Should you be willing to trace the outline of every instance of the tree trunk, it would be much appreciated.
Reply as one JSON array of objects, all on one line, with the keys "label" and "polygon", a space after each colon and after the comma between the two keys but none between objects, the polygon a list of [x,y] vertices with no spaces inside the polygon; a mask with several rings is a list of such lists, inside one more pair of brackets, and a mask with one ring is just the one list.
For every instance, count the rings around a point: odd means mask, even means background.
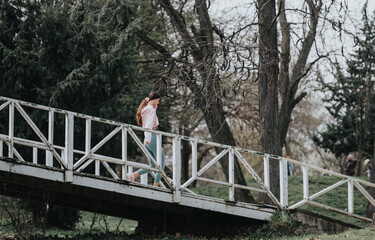
[{"label": "tree trunk", "polygon": [[289,72],[290,56],[290,24],[286,19],[285,0],[278,0],[278,3],[280,15],[280,23],[282,34],[280,60],[280,70],[279,81],[280,97],[282,102],[280,107],[279,118],[280,144],[282,147],[285,141],[291,120],[291,115],[295,106],[308,94],[303,92],[296,96],[300,81],[308,73],[310,66],[306,67],[308,57],[315,39],[317,26],[322,5],[322,0],[315,1],[309,0],[305,0],[309,8],[309,31],[304,39],[302,39],[302,46],[299,51],[297,61],[292,70],[291,73]]},{"label": "tree trunk", "polygon": [[[208,127],[210,133],[214,142],[220,143],[228,145],[235,146],[235,142],[231,131],[225,118],[225,115],[223,109],[222,101],[219,97],[215,97],[210,106],[206,108],[203,106],[201,106],[202,112],[204,112],[205,121]],[[256,202],[254,198],[249,191],[241,189],[235,189],[235,199],[238,201],[242,201],[254,203]],[[234,162],[235,174],[235,183],[243,185],[247,185],[238,161],[236,157]],[[229,171],[228,173],[229,162],[228,155],[224,155],[220,161],[221,167],[226,179],[229,179]],[[215,148],[216,153],[219,154],[223,149],[221,148]]]},{"label": "tree trunk", "polygon": [[[182,182],[186,182],[189,178],[189,161],[191,153],[191,146],[189,141],[182,141],[181,145],[182,149],[181,154],[181,180]],[[190,136],[191,132],[189,128],[188,130],[185,126],[181,125],[179,129],[179,134],[182,135],[186,136]]]},{"label": "tree trunk", "polygon": [[[258,0],[259,12],[258,11],[259,25],[259,86],[259,101],[260,121],[261,143],[263,152],[276,155],[281,155],[281,148],[279,132],[278,109],[278,59],[277,36],[277,32],[275,0]],[[280,195],[279,168],[279,163],[273,160],[270,164],[270,188],[273,193],[278,199]],[[265,202],[270,203],[269,199],[265,197]]]}]

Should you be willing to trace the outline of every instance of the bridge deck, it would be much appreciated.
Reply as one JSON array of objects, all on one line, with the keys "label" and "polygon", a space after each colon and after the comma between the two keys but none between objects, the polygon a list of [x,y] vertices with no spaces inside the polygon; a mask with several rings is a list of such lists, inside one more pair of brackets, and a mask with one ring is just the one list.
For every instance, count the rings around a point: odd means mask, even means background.
[{"label": "bridge deck", "polygon": [[173,202],[173,195],[170,190],[122,180],[116,180],[83,173],[74,173],[73,181],[69,183],[64,182],[64,171],[60,169],[31,163],[9,158],[0,158],[0,194],[5,195],[52,203],[64,206],[116,216],[141,221],[145,218],[156,219],[167,214],[170,222],[176,224],[176,219],[184,219],[183,225],[187,224],[184,220],[194,221],[203,221],[203,224],[223,222],[240,225],[247,225],[258,224],[268,220],[274,211],[275,207],[235,202],[230,202],[219,199],[184,193],[182,194],[180,203]]}]

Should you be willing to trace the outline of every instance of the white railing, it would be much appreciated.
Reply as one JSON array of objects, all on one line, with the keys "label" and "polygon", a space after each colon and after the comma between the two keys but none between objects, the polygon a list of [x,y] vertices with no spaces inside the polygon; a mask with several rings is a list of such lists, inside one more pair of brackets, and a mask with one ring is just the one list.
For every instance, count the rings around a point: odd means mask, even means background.
[{"label": "white railing", "polygon": [[[202,140],[144,128],[123,123],[82,114],[8,98],[0,97],[0,112],[8,106],[9,112],[9,129],[8,134],[0,134],[1,157],[3,151],[2,149],[3,141],[8,147],[8,157],[15,157],[22,161],[26,161],[17,150],[17,145],[27,146],[33,148],[33,163],[40,163],[38,160],[38,150],[46,151],[46,158],[45,165],[52,168],[54,159],[58,162],[61,168],[65,170],[65,181],[70,182],[73,180],[73,173],[82,171],[93,162],[95,162],[95,175],[100,175],[100,164],[102,164],[113,178],[126,180],[127,174],[135,169],[144,169],[152,171],[151,175],[155,177],[155,173],[160,173],[166,185],[162,184],[162,187],[169,189],[173,192],[175,201],[179,201],[181,192],[187,192],[191,194],[196,194],[188,188],[191,183],[198,180],[228,186],[229,190],[228,200],[235,201],[235,189],[238,188],[265,193],[274,201],[277,206],[282,207],[281,202],[286,206],[285,201],[278,201],[274,195],[269,191],[269,175],[265,174],[265,184],[254,170],[241,154],[241,152],[261,154],[257,152]],[[181,140],[189,141],[192,147],[191,161],[192,167],[192,177],[184,183],[181,183]],[[173,171],[173,175],[172,179],[167,176],[165,172],[161,170],[160,165],[161,165],[162,137],[167,137],[172,138]],[[14,136],[14,115],[17,110],[23,118],[39,137],[39,141],[35,141]],[[212,178],[202,177],[205,172],[227,154],[229,163],[228,173],[229,181],[219,181]],[[238,157],[239,161],[258,183],[260,187],[256,188],[238,184],[235,183],[234,156]],[[199,170],[197,164],[197,144],[204,144],[209,146],[223,149],[220,153]],[[116,158],[96,153],[100,148],[117,134],[121,134],[121,145],[122,153],[121,158]],[[41,110],[48,112],[48,138],[44,135],[24,109],[24,107]],[[152,157],[134,131],[147,131],[157,134],[157,160]],[[148,165],[133,161],[128,158],[128,135],[133,140],[146,157],[155,164],[154,169]],[[93,121],[112,126],[115,128],[95,146],[91,146],[92,133],[91,129],[91,125]],[[85,120],[85,150],[74,149],[74,123],[77,118]],[[54,138],[55,120],[56,114],[61,114],[65,116],[65,146],[60,146],[54,143]],[[118,176],[116,172],[108,163],[121,166],[121,176]],[[147,176],[141,176],[141,183],[147,184]],[[75,159],[73,155],[80,155],[80,159]]]},{"label": "white railing", "polygon": [[[338,173],[325,169],[311,165],[291,159],[285,158],[285,160],[295,165],[300,166],[302,170],[303,182],[303,199],[288,208],[289,209],[294,209],[304,205],[308,204],[322,208],[340,213],[354,217],[360,219],[371,222],[372,219],[358,215],[354,213],[354,186],[358,189],[361,194],[375,207],[375,200],[369,193],[362,185],[375,188],[375,184],[370,182],[366,181],[353,177]],[[313,201],[314,199],[335,189],[341,186],[347,183],[347,210],[343,210],[335,208]],[[310,195],[309,190],[309,171],[311,170],[316,171],[325,174],[337,177],[343,179],[336,183],[325,188],[320,191]],[[368,208],[365,205],[364,208]]]},{"label": "white railing", "polygon": [[[155,173],[160,173],[165,184],[161,183],[163,188],[172,192],[174,202],[179,202],[182,192],[198,196],[188,188],[195,181],[203,181],[228,187],[228,197],[229,201],[235,201],[235,189],[242,189],[267,194],[274,204],[280,208],[292,209],[307,204],[314,205],[366,220],[370,219],[354,214],[353,206],[354,202],[353,194],[354,186],[375,206],[375,201],[360,184],[375,188],[374,184],[291,159],[198,139],[144,128],[123,123],[73,112],[12,99],[0,96],[0,113],[7,107],[9,111],[8,124],[8,134],[0,133],[0,157],[5,153],[3,143],[7,146],[8,157],[13,158],[14,156],[21,161],[26,161],[17,149],[19,145],[32,148],[32,163],[41,164],[38,158],[40,151],[45,151],[45,165],[49,167],[55,167],[54,161],[65,173],[65,182],[72,182],[74,173],[81,172],[94,162],[95,166],[95,175],[100,176],[100,164],[104,167],[112,178],[126,180],[126,175],[136,169],[146,169],[151,171],[151,176],[155,177]],[[288,208],[288,179],[287,162],[301,166],[303,178],[303,199]],[[336,188],[344,183],[348,183],[348,211],[337,209],[312,201],[317,197]],[[313,195],[309,195],[309,170],[327,173],[344,179],[343,180]],[[189,141],[192,149],[191,156],[191,177],[185,182],[181,182],[181,141]],[[162,159],[162,138],[172,138],[172,151],[173,177],[169,178],[165,172],[160,167]],[[39,137],[38,141],[16,137],[15,130],[15,116],[17,111]],[[280,171],[280,199],[276,198],[270,190],[270,159],[279,161]],[[207,176],[207,171],[227,154],[229,180],[225,181],[218,180],[211,176]],[[138,137],[135,131],[147,131],[157,134],[157,155],[155,160]],[[204,166],[198,169],[198,143],[223,150]],[[249,172],[259,187],[252,187],[235,183],[235,175],[234,166],[235,156],[245,172]],[[120,141],[116,143],[121,145],[121,157],[105,156],[97,151],[117,135],[121,135]],[[154,163],[156,167],[151,167],[147,164],[143,164],[135,161],[128,156],[128,142],[131,138],[143,154]],[[24,108],[48,113],[48,133],[46,137]],[[92,145],[92,125],[93,121],[113,128],[113,130],[93,147]],[[83,119],[85,123],[84,150],[74,149],[75,136],[74,125],[79,119]],[[55,130],[57,123],[55,119],[58,114],[65,116],[64,146],[55,144]],[[263,180],[245,158],[245,154],[263,157]],[[148,175],[142,175],[140,184],[147,184]],[[120,174],[109,165],[119,165],[122,169]]]}]

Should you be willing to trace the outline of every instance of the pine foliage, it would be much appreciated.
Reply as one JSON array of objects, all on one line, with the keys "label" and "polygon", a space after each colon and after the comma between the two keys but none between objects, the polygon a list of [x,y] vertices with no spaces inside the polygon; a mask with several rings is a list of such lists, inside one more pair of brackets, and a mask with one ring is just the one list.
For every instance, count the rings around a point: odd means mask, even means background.
[{"label": "pine foliage", "polygon": [[370,19],[366,10],[366,4],[363,9],[363,23],[356,38],[356,47],[354,52],[349,60],[347,60],[347,68],[345,73],[336,61],[334,65],[336,69],[335,81],[331,82],[327,82],[321,80],[323,90],[326,94],[324,101],[328,104],[327,109],[334,121],[327,125],[327,129],[314,137],[314,141],[320,146],[332,152],[338,157],[358,150],[359,146],[362,146],[363,156],[368,157],[372,155],[373,151],[373,135],[374,128],[373,123],[375,119],[375,94],[373,81],[375,74],[375,13]]}]

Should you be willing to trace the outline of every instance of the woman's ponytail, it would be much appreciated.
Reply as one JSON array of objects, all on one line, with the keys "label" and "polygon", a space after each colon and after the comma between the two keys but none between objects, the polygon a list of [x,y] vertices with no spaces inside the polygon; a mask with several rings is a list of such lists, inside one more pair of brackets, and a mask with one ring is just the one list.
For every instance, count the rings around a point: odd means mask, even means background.
[{"label": "woman's ponytail", "polygon": [[142,127],[142,121],[141,112],[143,108],[147,105],[148,101],[147,101],[148,99],[147,98],[143,100],[142,101],[140,104],[136,113],[136,116],[137,124]]}]

